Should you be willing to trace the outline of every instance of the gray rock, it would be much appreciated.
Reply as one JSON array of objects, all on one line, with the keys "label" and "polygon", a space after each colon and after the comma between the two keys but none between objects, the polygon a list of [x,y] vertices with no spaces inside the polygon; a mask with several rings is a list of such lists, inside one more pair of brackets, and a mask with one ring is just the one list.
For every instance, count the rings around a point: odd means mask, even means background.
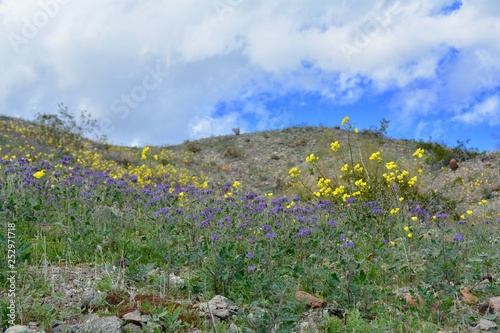
[{"label": "gray rock", "polygon": [[123,327],[122,331],[128,333],[141,333],[142,331],[141,327],[138,326],[134,324],[130,323],[128,323]]},{"label": "gray rock", "polygon": [[236,333],[242,333],[242,331],[238,326],[233,323],[231,323],[229,328],[229,332]]},{"label": "gray rock", "polygon": [[123,321],[115,316],[109,317],[104,317],[86,321],[86,322],[81,325],[76,333],[122,333],[121,327]]},{"label": "gray rock", "polygon": [[80,302],[80,309],[82,309],[84,313],[85,313],[96,308],[100,301],[100,300],[104,298],[102,294],[92,289],[86,289],[83,293],[82,298]]},{"label": "gray rock", "polygon": [[8,328],[5,332],[6,333],[35,333],[36,331],[37,330],[30,329],[26,326],[22,325],[16,325]]},{"label": "gray rock", "polygon": [[492,321],[484,319],[480,319],[479,324],[478,322],[478,327],[482,330],[488,331],[489,330],[497,327],[496,323]]},{"label": "gray rock", "polygon": [[132,323],[138,325],[140,325],[142,323],[147,323],[151,318],[151,316],[145,315],[146,316],[141,315],[140,311],[138,310],[133,311],[133,312],[125,314],[122,318],[122,319],[128,323]]},{"label": "gray rock", "polygon": [[235,314],[239,311],[238,306],[230,305],[226,297],[220,295],[216,295],[215,297],[208,302],[200,303],[199,307],[202,313],[206,316],[210,316],[210,310],[214,316],[220,319],[224,320]]},{"label": "gray rock", "polygon": [[183,286],[185,282],[184,283],[184,279],[172,273],[169,276],[169,281],[172,286],[178,288]]}]

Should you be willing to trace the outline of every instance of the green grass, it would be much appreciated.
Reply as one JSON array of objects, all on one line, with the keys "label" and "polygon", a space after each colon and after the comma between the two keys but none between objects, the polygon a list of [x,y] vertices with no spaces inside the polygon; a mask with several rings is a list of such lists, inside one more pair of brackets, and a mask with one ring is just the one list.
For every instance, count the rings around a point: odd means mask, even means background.
[{"label": "green grass", "polygon": [[[495,169],[475,169],[465,161],[454,175],[427,165],[428,156],[412,156],[418,144],[392,141],[382,137],[377,143],[367,134],[356,134],[348,121],[342,129],[298,127],[280,131],[210,138],[171,147],[151,147],[145,159],[141,159],[141,150],[87,143],[70,147],[71,158],[65,158],[49,146],[34,148],[37,138],[24,131],[20,120],[3,120],[4,161],[0,166],[0,210],[2,226],[15,225],[15,259],[18,308],[16,323],[35,321],[47,329],[56,320],[83,319],[78,304],[65,305],[66,297],[60,287],[77,268],[87,270],[90,285],[96,290],[125,297],[134,289],[137,293],[167,296],[188,305],[207,300],[218,294],[226,296],[240,308],[240,315],[218,325],[218,332],[227,332],[232,322],[245,332],[298,331],[301,323],[310,322],[305,332],[435,332],[439,330],[464,330],[481,318],[476,305],[466,303],[459,292],[465,286],[482,302],[499,295],[500,244],[498,193],[490,189],[491,198],[484,202],[484,190],[495,184]],[[150,329],[183,332],[195,327],[205,332],[213,331],[209,320],[188,321],[192,309],[156,306],[148,310],[156,315]],[[343,314],[339,317],[321,310],[309,310],[294,298],[298,289],[326,299],[329,308],[339,308]],[[8,286],[7,235],[1,232],[0,284]],[[117,314],[124,307],[101,300],[94,310],[103,315]],[[0,318],[2,326],[7,326],[8,299],[5,287],[0,292]],[[184,286],[168,288],[167,277],[171,272],[185,279]],[[124,269],[112,269],[112,264],[124,256],[130,265]],[[189,186],[189,180],[202,170],[207,179],[205,183],[196,178],[195,186]],[[301,175],[292,179],[287,172],[292,166],[301,169]],[[99,154],[99,158],[89,159],[80,146]],[[313,152],[321,159],[308,163],[304,158]],[[329,143],[339,140],[341,148],[332,153]],[[56,278],[50,271],[58,267],[67,272]],[[369,157],[377,150],[383,151],[380,162]],[[168,166],[172,174],[165,178],[159,172]],[[419,302],[411,306],[406,300],[409,294]],[[129,160],[130,168],[112,161]],[[43,169],[46,174],[38,179],[33,174]],[[388,162],[396,162],[397,169],[387,169]],[[332,180],[327,184],[317,185],[320,178]],[[346,192],[332,194],[342,184]],[[22,158],[26,153],[36,157],[30,161]],[[482,279],[489,274],[496,278],[490,281]],[[368,185],[354,185],[362,178]],[[121,177],[117,171],[131,173]],[[112,170],[103,173],[104,165]]]}]

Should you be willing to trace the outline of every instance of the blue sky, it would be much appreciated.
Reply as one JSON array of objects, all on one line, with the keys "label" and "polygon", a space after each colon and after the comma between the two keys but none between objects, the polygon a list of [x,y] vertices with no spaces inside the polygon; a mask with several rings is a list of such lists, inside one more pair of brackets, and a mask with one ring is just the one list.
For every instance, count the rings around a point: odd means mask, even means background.
[{"label": "blue sky", "polygon": [[482,150],[498,149],[500,142],[500,0],[452,1],[446,0],[388,1],[252,0],[185,0],[181,1],[125,0],[90,0],[84,1],[54,0],[0,0],[0,72],[0,113],[30,119],[38,113],[57,112],[57,103],[62,102],[74,111],[86,109],[98,120],[111,142],[124,145],[175,144],[185,140],[233,133],[231,128],[240,127],[242,133],[301,125],[337,126],[346,114],[359,129],[378,125],[382,118],[390,120],[388,135],[392,137],[438,141],[454,146],[458,139]]}]

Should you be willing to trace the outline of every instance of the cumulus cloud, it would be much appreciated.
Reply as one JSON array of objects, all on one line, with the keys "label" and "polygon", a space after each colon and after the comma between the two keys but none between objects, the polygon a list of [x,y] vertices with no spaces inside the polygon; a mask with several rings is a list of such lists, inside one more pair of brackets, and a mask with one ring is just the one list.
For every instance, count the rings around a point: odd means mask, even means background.
[{"label": "cumulus cloud", "polygon": [[468,110],[454,117],[454,120],[470,125],[476,125],[482,123],[486,123],[490,126],[500,125],[500,95],[493,95],[478,103],[474,105]]},{"label": "cumulus cloud", "polygon": [[[275,127],[293,119],[294,111],[291,107],[275,108],[268,105],[273,100],[296,94],[304,94],[322,99],[332,107],[357,104],[375,96],[387,95],[387,104],[398,124],[409,129],[418,117],[445,111],[455,116],[457,121],[467,122],[469,114],[496,119],[494,111],[485,111],[489,102],[476,96],[486,96],[500,87],[500,45],[498,41],[500,3],[494,0],[436,1],[429,0],[409,3],[402,1],[339,1],[334,4],[318,1],[253,1],[243,0],[181,1],[133,1],[91,0],[80,2],[61,0],[20,1],[6,0],[0,2],[0,34],[7,37],[0,40],[0,66],[3,76],[0,86],[0,113],[30,118],[37,112],[53,112],[58,101],[76,109],[84,106],[103,123],[110,139],[117,143],[178,143],[187,138],[224,134],[237,125],[248,131]],[[240,107],[220,112],[219,103],[227,103]],[[487,123],[494,127],[498,122],[490,119]]]}]

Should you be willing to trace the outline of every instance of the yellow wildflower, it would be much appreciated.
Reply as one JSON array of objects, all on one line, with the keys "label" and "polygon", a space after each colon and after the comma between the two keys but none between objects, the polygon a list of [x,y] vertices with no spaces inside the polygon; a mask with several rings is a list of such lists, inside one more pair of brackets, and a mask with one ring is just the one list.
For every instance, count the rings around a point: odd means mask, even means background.
[{"label": "yellow wildflower", "polygon": [[378,151],[374,153],[370,156],[369,160],[377,160],[379,162],[383,161],[382,160],[382,158],[380,156],[381,153],[382,152]]},{"label": "yellow wildflower", "polygon": [[235,181],[232,185],[236,190],[239,186],[240,188],[241,183],[238,181]]},{"label": "yellow wildflower", "polygon": [[408,238],[412,238],[413,237],[412,233],[408,233],[407,236]]},{"label": "yellow wildflower", "polygon": [[409,231],[409,227],[407,226],[405,226],[404,229],[404,231]]},{"label": "yellow wildflower", "polygon": [[147,157],[147,153],[149,152],[150,148],[151,147],[145,147],[142,151],[141,155],[141,159],[146,159]]},{"label": "yellow wildflower", "polygon": [[45,172],[46,171],[42,170],[40,171],[39,171],[33,174],[34,177],[38,179],[42,178],[45,174]]},{"label": "yellow wildflower", "polygon": [[416,221],[419,219],[415,216],[414,216],[412,217],[411,218],[412,221]]},{"label": "yellow wildflower", "polygon": [[289,173],[290,177],[294,178],[298,177],[301,173],[301,170],[296,167],[295,167],[291,169],[290,168]]},{"label": "yellow wildflower", "polygon": [[394,208],[396,209],[391,209],[390,212],[391,215],[394,215],[398,213],[400,209],[401,208]]},{"label": "yellow wildflower", "polygon": [[424,149],[418,148],[413,154],[412,156],[422,158],[425,151]]},{"label": "yellow wildflower", "polygon": [[336,142],[332,142],[330,145],[331,150],[334,152],[336,152],[339,148],[340,150],[340,145],[338,141],[334,141]]},{"label": "yellow wildflower", "polygon": [[342,126],[349,121],[349,117],[347,116],[345,117],[344,117],[341,124]]},{"label": "yellow wildflower", "polygon": [[311,163],[312,163],[318,160],[320,158],[316,157],[313,153],[311,154],[307,157],[306,158],[306,162]]},{"label": "yellow wildflower", "polygon": [[391,170],[395,168],[397,168],[397,164],[393,161],[386,163],[386,166],[387,170]]},{"label": "yellow wildflower", "polygon": [[465,212],[469,215],[472,215],[473,213],[473,211],[472,210],[468,210]]}]

